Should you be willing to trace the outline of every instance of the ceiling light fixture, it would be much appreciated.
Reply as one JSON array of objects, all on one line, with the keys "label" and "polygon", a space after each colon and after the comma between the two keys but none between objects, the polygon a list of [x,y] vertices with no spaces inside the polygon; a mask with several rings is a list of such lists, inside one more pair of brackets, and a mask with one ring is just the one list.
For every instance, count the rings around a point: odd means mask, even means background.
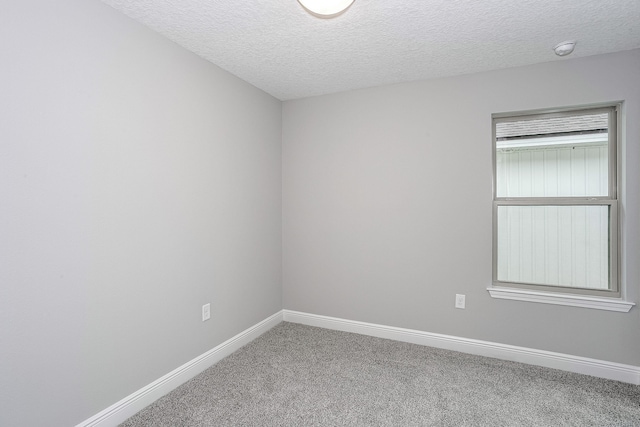
[{"label": "ceiling light fixture", "polygon": [[355,0],[297,0],[310,14],[320,18],[333,18],[343,13]]},{"label": "ceiling light fixture", "polygon": [[574,50],[576,43],[575,41],[567,41],[560,43],[554,47],[554,50],[557,56],[566,56],[572,53]]}]

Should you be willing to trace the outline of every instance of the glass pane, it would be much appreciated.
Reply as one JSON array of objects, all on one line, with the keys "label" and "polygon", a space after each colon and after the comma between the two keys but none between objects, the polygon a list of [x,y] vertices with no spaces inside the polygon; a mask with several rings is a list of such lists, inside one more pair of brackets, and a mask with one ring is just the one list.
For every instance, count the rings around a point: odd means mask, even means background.
[{"label": "glass pane", "polygon": [[608,195],[608,148],[609,144],[608,131],[608,112],[595,114],[587,114],[496,122],[496,197],[595,197]]},{"label": "glass pane", "polygon": [[507,282],[609,290],[609,205],[589,205],[587,206],[498,206],[497,217],[497,280]]}]

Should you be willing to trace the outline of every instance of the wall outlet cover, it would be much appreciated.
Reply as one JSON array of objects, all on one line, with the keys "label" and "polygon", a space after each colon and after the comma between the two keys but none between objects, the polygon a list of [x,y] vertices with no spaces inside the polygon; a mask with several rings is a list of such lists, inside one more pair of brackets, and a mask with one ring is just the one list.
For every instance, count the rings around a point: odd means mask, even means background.
[{"label": "wall outlet cover", "polygon": [[202,321],[205,321],[210,319],[210,303],[208,303],[202,306]]},{"label": "wall outlet cover", "polygon": [[465,295],[463,294],[456,294],[455,303],[455,307],[457,308],[464,309],[465,307]]}]

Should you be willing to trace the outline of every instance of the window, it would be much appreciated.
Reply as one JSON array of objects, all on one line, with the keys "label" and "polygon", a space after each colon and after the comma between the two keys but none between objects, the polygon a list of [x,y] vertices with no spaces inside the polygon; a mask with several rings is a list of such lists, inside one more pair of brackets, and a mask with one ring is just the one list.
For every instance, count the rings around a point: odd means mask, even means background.
[{"label": "window", "polygon": [[570,294],[584,297],[573,300],[592,301],[594,297],[619,298],[621,294],[618,278],[618,213],[616,161],[618,106],[609,106],[542,113],[521,113],[493,115],[493,153],[494,157],[493,184],[493,285],[490,292],[498,287],[520,290],[520,295]]}]

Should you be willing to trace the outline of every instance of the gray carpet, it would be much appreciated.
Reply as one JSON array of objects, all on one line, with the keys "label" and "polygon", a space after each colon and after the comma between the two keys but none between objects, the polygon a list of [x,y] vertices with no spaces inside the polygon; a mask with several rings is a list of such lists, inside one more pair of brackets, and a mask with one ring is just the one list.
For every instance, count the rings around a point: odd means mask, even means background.
[{"label": "gray carpet", "polygon": [[127,420],[122,426],[388,426],[640,426],[640,386],[633,385],[555,370],[342,332],[333,331],[284,322]]}]

